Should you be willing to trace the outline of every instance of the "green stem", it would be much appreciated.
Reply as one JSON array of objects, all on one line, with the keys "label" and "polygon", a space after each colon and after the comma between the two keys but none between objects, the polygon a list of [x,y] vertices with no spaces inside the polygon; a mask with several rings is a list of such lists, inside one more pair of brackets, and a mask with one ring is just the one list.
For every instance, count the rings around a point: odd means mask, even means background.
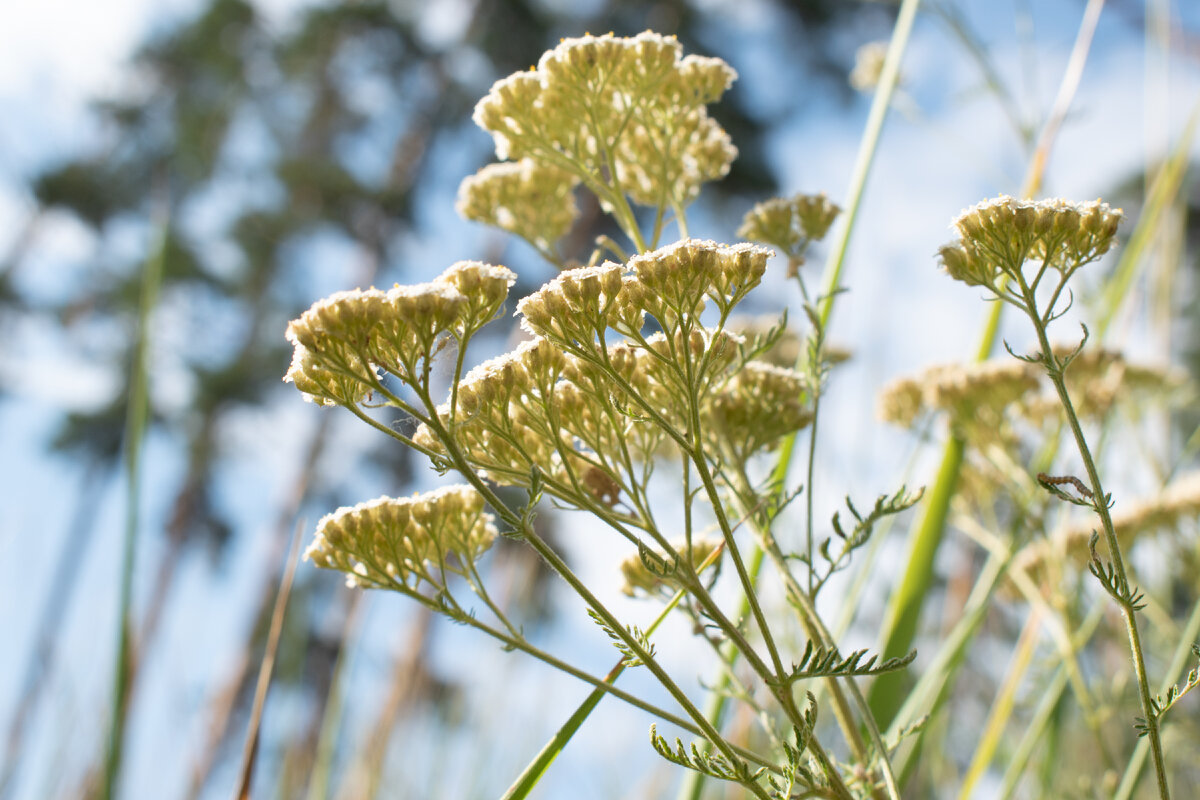
[{"label": "green stem", "polygon": [[[814,493],[815,459],[821,395],[820,386],[817,386],[813,394],[813,413],[810,428],[807,468],[807,478],[804,488],[806,496],[806,546],[808,574],[808,594],[812,597],[816,597],[815,576],[814,518]],[[820,371],[820,365],[810,365],[810,375]]]},{"label": "green stem", "polygon": [[1166,800],[1170,797],[1167,773],[1157,718],[1149,686],[1135,608],[1124,562],[1109,510],[1107,497],[1072,401],[1067,391],[1062,367],[1053,353],[1044,324],[1036,308],[1035,299],[1027,287],[1023,287],[1029,317],[1035,328],[1041,350],[1041,359],[1056,390],[1086,470],[1093,495],[1092,506],[1100,517],[1109,554],[1117,578],[1120,597],[1116,598],[1124,616],[1140,699],[1157,779],[1160,798]]},{"label": "green stem", "polygon": [[[1160,691],[1165,693],[1184,670],[1187,660],[1191,655],[1191,646],[1200,634],[1200,600],[1193,605],[1192,612],[1185,626]],[[1127,766],[1117,791],[1114,796],[1114,800],[1129,800],[1136,786],[1142,770],[1149,747],[1148,742],[1143,738],[1138,744]]]},{"label": "green stem", "polygon": [[[722,655],[727,667],[721,670],[709,693],[708,703],[705,709],[705,717],[719,730],[728,700],[728,690],[731,681],[730,674],[740,652],[733,642],[729,642]],[[677,800],[700,800],[706,776],[702,773],[689,771],[685,776],[677,796]],[[762,548],[755,545],[752,550],[748,567],[748,571],[752,582],[756,584],[765,556]],[[735,619],[744,618],[749,612],[749,600],[743,595]]]}]

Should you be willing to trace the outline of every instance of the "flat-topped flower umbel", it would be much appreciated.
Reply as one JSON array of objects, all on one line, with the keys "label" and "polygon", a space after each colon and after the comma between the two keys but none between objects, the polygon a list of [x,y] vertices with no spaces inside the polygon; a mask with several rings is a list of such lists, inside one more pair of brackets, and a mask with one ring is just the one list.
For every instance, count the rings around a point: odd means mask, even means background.
[{"label": "flat-topped flower umbel", "polygon": [[[1124,213],[1098,200],[1084,203],[1075,203],[1059,199],[1026,202],[1002,195],[967,209],[951,225],[959,235],[959,240],[943,246],[939,251],[943,266],[951,277],[971,285],[985,286],[1002,295],[1000,276],[1028,285],[1035,290],[1047,268],[1056,270],[1065,282],[1079,267],[1097,260],[1115,244],[1115,233]],[[1027,261],[1042,265],[1034,276],[1025,276],[1022,270]]]}]

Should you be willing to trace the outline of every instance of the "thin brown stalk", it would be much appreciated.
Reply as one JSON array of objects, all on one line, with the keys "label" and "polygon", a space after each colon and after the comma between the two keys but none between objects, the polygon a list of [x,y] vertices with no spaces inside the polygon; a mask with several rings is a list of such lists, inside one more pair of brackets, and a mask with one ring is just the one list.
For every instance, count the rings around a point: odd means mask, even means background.
[{"label": "thin brown stalk", "polygon": [[237,788],[233,796],[238,800],[247,800],[251,797],[250,788],[256,757],[263,709],[270,683],[286,609],[299,557],[299,548],[303,524],[297,524],[280,586],[277,594],[265,651],[259,673],[255,696],[240,769]]},{"label": "thin brown stalk", "polygon": [[[232,732],[230,721],[251,673],[255,631],[252,629],[235,668],[214,700],[208,739],[192,769],[192,774],[186,798],[194,800],[200,796],[217,761],[223,746]],[[288,534],[312,483],[329,435],[332,416],[321,414],[311,434],[299,472],[293,482],[289,495],[278,512],[271,541],[273,545],[268,561],[281,563],[288,540]],[[263,619],[275,595],[278,579],[264,581],[253,619]]]}]

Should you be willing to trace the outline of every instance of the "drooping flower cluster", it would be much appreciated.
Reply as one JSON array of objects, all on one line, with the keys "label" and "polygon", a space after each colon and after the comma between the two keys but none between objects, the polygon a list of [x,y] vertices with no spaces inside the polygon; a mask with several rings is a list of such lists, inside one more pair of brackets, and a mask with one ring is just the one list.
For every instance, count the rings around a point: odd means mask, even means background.
[{"label": "drooping flower cluster", "polygon": [[712,398],[708,429],[712,435],[714,448],[724,444],[737,460],[745,460],[750,455],[774,444],[785,436],[807,426],[812,421],[812,410],[808,407],[809,385],[804,375],[792,369],[751,361],[733,376],[722,390]]},{"label": "drooping flower cluster", "polygon": [[1022,268],[1029,261],[1057,271],[1064,282],[1078,268],[1099,258],[1113,246],[1117,228],[1123,215],[1102,202],[1072,203],[1064,200],[1022,201],[1006,195],[979,203],[963,212],[952,224],[960,239],[940,248],[939,253],[943,266],[951,277],[971,285],[984,286],[1001,295],[1001,275],[1035,290],[1039,277],[1023,275]]},{"label": "drooping flower cluster", "polygon": [[380,387],[380,369],[415,387],[425,381],[424,369],[449,335],[464,339],[495,316],[516,276],[505,268],[467,260],[453,265],[433,282],[409,286],[397,286],[386,292],[374,289],[339,292],[313,304],[302,316],[288,324],[287,337],[294,347],[293,364],[283,380],[293,382],[306,398],[323,405],[354,405]]},{"label": "drooping flower cluster", "polygon": [[372,588],[402,588],[414,592],[425,584],[437,591],[445,588],[448,573],[461,574],[490,548],[497,534],[492,515],[484,511],[484,498],[470,486],[451,486],[406,498],[383,497],[351,507],[344,507],[322,518],[318,524],[316,536],[304,556],[319,567],[346,572],[348,585]]},{"label": "drooping flower cluster", "polygon": [[725,131],[708,114],[705,106],[718,100],[736,77],[735,72],[721,59],[683,56],[677,39],[647,31],[629,39],[607,35],[564,39],[559,46],[545,53],[534,70],[516,73],[497,82],[475,108],[475,123],[492,134],[499,160],[527,159],[568,170],[589,185],[606,205],[619,193],[642,205],[683,207],[696,197],[701,184],[724,176],[737,152]]},{"label": "drooping flower cluster", "polygon": [[878,409],[880,417],[886,421],[908,427],[921,415],[933,411],[947,411],[955,424],[971,423],[985,416],[984,425],[994,425],[997,415],[1029,394],[1038,391],[1040,371],[1029,363],[1018,361],[989,361],[973,365],[951,364],[933,366],[912,377],[900,378],[885,386],[879,396]]},{"label": "drooping flower cluster", "polygon": [[489,164],[460,183],[456,208],[464,218],[485,223],[522,237],[543,253],[550,253],[554,243],[569,231],[579,213],[574,194],[580,178],[560,167],[526,158],[519,161]]}]

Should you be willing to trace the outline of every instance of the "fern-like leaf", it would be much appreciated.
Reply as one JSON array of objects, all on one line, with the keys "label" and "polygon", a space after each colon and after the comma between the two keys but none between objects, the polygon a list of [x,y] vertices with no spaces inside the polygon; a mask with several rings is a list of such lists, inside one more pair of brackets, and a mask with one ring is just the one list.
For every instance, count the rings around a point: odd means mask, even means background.
[{"label": "fern-like leaf", "polygon": [[[635,650],[627,643],[626,639],[614,630],[593,610],[589,608],[587,613],[612,641],[614,645],[624,657],[625,665],[629,667],[641,666],[645,663]],[[648,636],[642,629],[636,626],[626,626],[626,633],[637,642],[639,647],[652,657],[655,653],[655,649]]]},{"label": "fern-like leaf", "polygon": [[657,734],[656,727],[652,724],[650,730],[651,744],[661,757],[677,765],[696,771],[713,778],[745,784],[755,781],[764,770],[760,769],[752,772],[745,762],[737,761],[732,763],[720,753],[707,753],[694,742],[688,747],[678,738],[675,739],[674,750],[664,737]]},{"label": "fern-like leaf", "polygon": [[903,669],[913,661],[917,654],[915,650],[904,656],[880,660],[878,655],[869,655],[867,649],[855,650],[843,658],[836,648],[816,647],[810,639],[798,664],[793,662],[792,671],[785,677],[786,686],[799,680],[830,677],[854,677],[873,676]]}]

